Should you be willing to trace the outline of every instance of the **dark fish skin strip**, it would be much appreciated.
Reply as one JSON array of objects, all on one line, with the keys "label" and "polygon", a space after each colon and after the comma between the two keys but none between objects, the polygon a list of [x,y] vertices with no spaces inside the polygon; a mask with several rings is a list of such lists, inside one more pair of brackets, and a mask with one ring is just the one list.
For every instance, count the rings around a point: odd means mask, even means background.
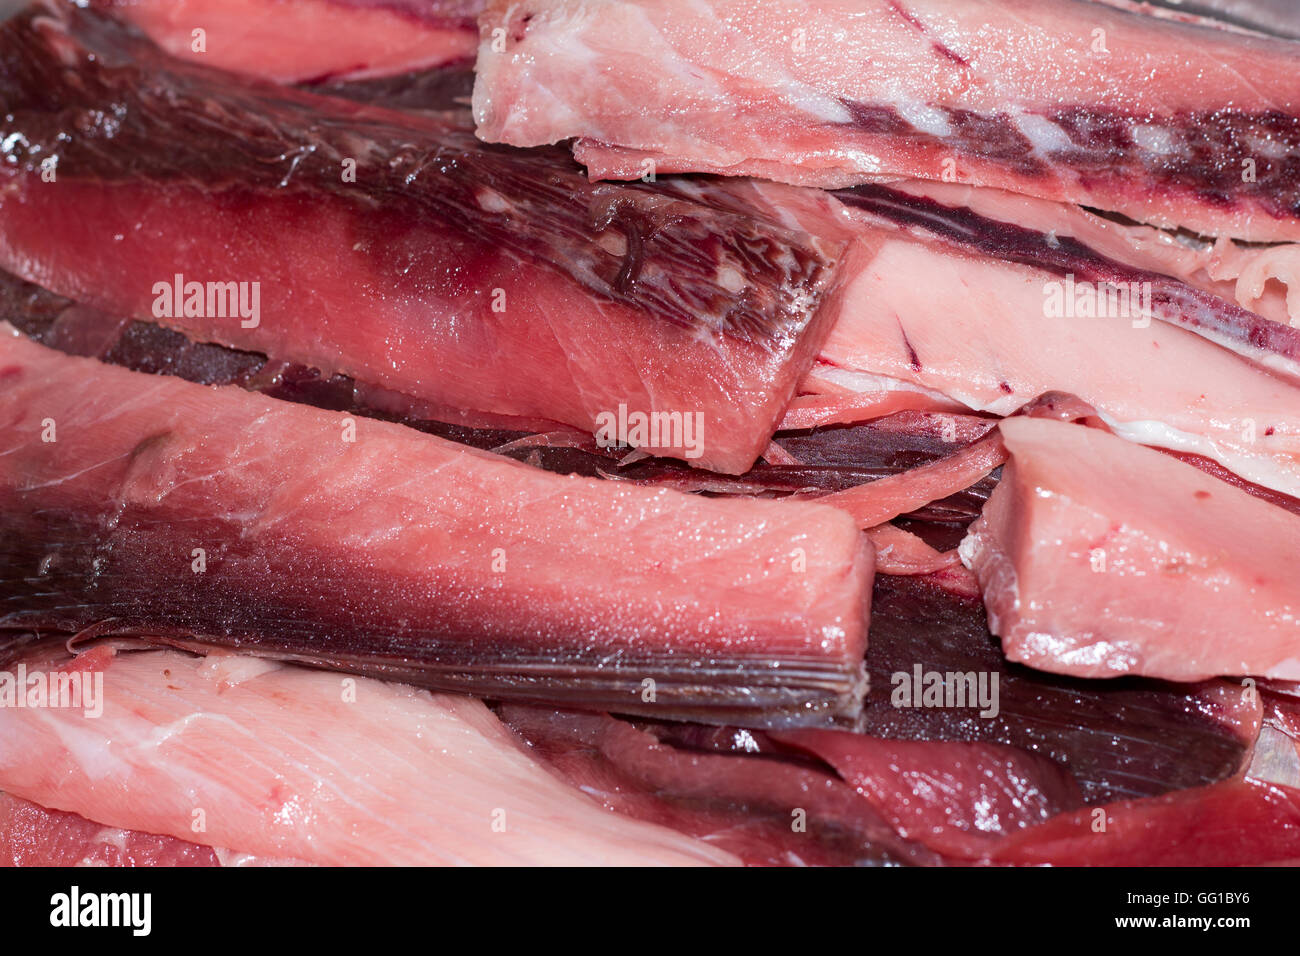
[{"label": "dark fish skin strip", "polygon": [[1151,307],[1153,317],[1193,331],[1250,357],[1265,353],[1300,364],[1300,329],[1270,321],[1233,303],[1160,273],[1133,268],[1094,251],[1085,244],[1069,236],[1054,236],[980,215],[968,208],[947,206],[927,197],[914,196],[882,185],[868,184],[834,192],[844,204],[975,254],[1029,266],[1062,276],[1072,274],[1080,281],[1121,284],[1151,283]]},{"label": "dark fish skin strip", "polygon": [[[432,111],[466,110],[472,93],[474,80],[473,61],[459,64],[449,64],[442,67],[365,80],[334,80],[304,85],[305,89],[323,95],[338,97],[393,109]],[[464,123],[472,129],[472,118],[466,115]]]},{"label": "dark fish skin strip", "polygon": [[[876,578],[867,661],[871,688],[864,705],[862,728],[875,736],[908,739],[982,740],[1012,745],[1051,757],[1071,770],[1090,804],[1148,796],[1216,782],[1237,773],[1247,759],[1259,708],[1242,698],[1240,706],[1225,713],[1213,704],[1213,688],[1206,685],[1185,686],[1140,679],[1092,681],[1054,676],[1007,662],[988,628],[984,608],[979,599],[962,598],[924,578],[880,575]],[[918,663],[924,671],[997,673],[999,680],[999,715],[989,720],[978,716],[978,708],[894,707],[891,702],[893,673],[911,674]]]},{"label": "dark fish skin strip", "polygon": [[[1189,191],[1211,204],[1229,208],[1240,201],[1250,201],[1278,219],[1300,215],[1300,164],[1295,155],[1300,146],[1300,119],[1277,111],[1249,113],[1233,110],[1181,111],[1163,119],[1157,128],[1175,142],[1175,158],[1139,147],[1129,131],[1134,125],[1151,124],[1152,118],[1094,106],[1073,106],[1046,112],[1042,115],[1062,130],[1071,144],[1041,155],[1008,114],[978,112],[939,106],[952,132],[942,138],[915,128],[891,106],[839,100],[853,118],[850,125],[865,132],[888,135],[911,146],[941,148],[958,156],[994,163],[1031,180],[1051,175],[1056,164],[1076,170],[1091,183],[1145,183],[1155,190],[1175,193]],[[1267,163],[1257,180],[1243,182],[1241,162],[1254,156],[1253,137],[1276,139],[1288,153],[1275,163]]]}]

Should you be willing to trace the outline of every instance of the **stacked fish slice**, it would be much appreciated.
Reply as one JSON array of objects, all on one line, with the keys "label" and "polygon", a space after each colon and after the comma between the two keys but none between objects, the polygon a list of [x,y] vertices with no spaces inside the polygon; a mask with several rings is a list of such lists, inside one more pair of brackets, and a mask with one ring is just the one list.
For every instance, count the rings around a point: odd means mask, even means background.
[{"label": "stacked fish slice", "polygon": [[779,2],[756,22],[746,2],[249,2],[235,15],[211,0],[77,4],[46,0],[0,26],[0,861],[67,864],[1237,864],[1300,861],[1300,584],[1300,291],[1300,46],[1251,32],[1083,2]]}]

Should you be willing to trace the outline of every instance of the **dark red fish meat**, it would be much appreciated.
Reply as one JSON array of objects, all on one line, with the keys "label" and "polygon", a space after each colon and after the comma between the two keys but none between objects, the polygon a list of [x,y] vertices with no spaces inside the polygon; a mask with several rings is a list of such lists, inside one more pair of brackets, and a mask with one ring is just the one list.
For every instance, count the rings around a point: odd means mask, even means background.
[{"label": "dark red fish meat", "polygon": [[49,15],[26,14],[0,27],[0,136],[6,155],[0,213],[0,265],[56,292],[116,315],[161,322],[195,337],[332,372],[406,395],[453,419],[462,411],[557,421],[713,470],[741,473],[759,457],[827,329],[814,307],[831,280],[839,244],[784,225],[790,209],[770,187],[714,188],[691,182],[615,186],[589,184],[562,151],[522,152],[483,145],[455,119],[385,110],[249,81],[168,59],[124,28],[89,11],[55,5]]},{"label": "dark red fish meat", "polygon": [[1300,790],[1245,778],[1236,778],[1210,786],[1185,790],[1143,800],[1126,801],[1062,815],[1039,826],[1013,834],[989,857],[991,862],[1016,865],[1226,867],[1300,862]]}]

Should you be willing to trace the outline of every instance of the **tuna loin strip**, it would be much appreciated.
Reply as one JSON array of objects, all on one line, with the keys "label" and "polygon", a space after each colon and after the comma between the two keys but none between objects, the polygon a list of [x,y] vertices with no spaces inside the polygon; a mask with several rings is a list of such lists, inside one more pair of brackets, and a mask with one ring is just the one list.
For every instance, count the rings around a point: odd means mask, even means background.
[{"label": "tuna loin strip", "polygon": [[1248,675],[1300,680],[1300,589],[1290,568],[1300,550],[1300,517],[1171,457],[1127,442],[1100,430],[1043,419],[1013,418],[999,426],[1011,458],[980,519],[973,524],[959,551],[965,564],[978,573],[992,631],[1000,637],[1008,658],[1043,670],[1085,677],[1110,677],[1129,673],[1184,682],[1219,675]]},{"label": "tuna loin strip", "polygon": [[867,529],[923,507],[931,503],[962,491],[986,478],[1006,460],[1006,454],[999,435],[994,432],[952,455],[924,465],[822,497],[819,502],[838,507],[851,514],[859,527]]},{"label": "tuna loin strip", "polygon": [[[736,474],[749,468],[764,449],[829,327],[814,311],[841,245],[786,226],[785,187],[660,182],[627,186],[590,184],[562,150],[523,152],[484,145],[456,118],[406,113],[286,89],[170,60],[128,29],[89,11],[58,5],[49,17],[30,12],[0,27],[0,178],[0,265],[55,292],[116,315],[163,322],[195,337],[332,372],[412,397],[452,415],[464,410],[566,423],[704,467]],[[56,182],[43,179],[44,161],[57,164]]]},{"label": "tuna loin strip", "polygon": [[[113,826],[240,847],[253,855],[327,865],[690,865],[735,863],[729,854],[661,827],[618,818],[538,765],[481,701],[458,695],[436,695],[410,687],[359,678],[350,690],[333,674],[235,655],[198,657],[170,650],[118,653],[100,646],[72,660],[33,663],[30,672],[48,684],[58,676],[97,670],[102,676],[102,714],[92,720],[70,707],[0,708],[0,787],[11,794]],[[204,810],[205,831],[194,833],[195,810]]]},{"label": "tuna loin strip", "polygon": [[950,179],[1125,213],[1130,219],[1257,241],[1300,239],[1300,90],[1295,43],[1163,21],[1069,0],[811,0],[764,7],[760,17],[749,0],[601,0],[491,0],[482,18],[474,104],[480,135],[490,141],[530,146],[578,137],[577,156],[597,178],[638,178],[646,172],[712,172],[831,187],[895,178]]},{"label": "tuna loin strip", "polygon": [[814,503],[706,498],[630,484],[558,475],[392,424],[277,401],[235,388],[208,388],[166,376],[148,376],[47,350],[10,329],[0,336],[0,609],[0,628],[78,631],[88,626],[183,644],[216,645],[487,696],[563,702],[710,720],[814,721],[854,710],[868,615],[873,550],[845,513]]},{"label": "tuna loin strip", "polygon": [[[138,371],[172,375],[205,385],[233,384],[285,400],[399,422],[450,440],[511,457],[548,471],[717,494],[779,496],[838,490],[906,471],[949,454],[993,427],[994,420],[960,416],[916,415],[906,412],[852,427],[824,427],[780,434],[769,451],[793,463],[776,465],[760,462],[742,476],[725,476],[687,467],[683,462],[654,458],[624,463],[625,451],[597,446],[592,436],[551,423],[532,423],[533,431],[450,424],[422,418],[420,406],[369,391],[342,374],[325,378],[311,368],[267,361],[262,355],[189,340],[184,334],[152,324],[114,317],[66,299],[0,270],[0,313],[32,339],[66,353],[91,357]],[[987,480],[909,513],[929,526],[946,525],[962,531],[975,517],[995,482]],[[797,460],[782,449],[782,442],[799,449]],[[951,442],[930,438],[950,432]],[[511,422],[518,429],[529,423]]]}]

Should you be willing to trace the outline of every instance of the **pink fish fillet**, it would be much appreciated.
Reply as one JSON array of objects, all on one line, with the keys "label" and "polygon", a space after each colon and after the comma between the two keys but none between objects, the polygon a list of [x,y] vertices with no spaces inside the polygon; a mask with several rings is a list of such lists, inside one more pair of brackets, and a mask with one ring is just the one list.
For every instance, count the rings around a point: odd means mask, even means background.
[{"label": "pink fish fillet", "polygon": [[576,154],[597,178],[637,178],[648,171],[721,173],[832,187],[903,177],[965,182],[1117,211],[1140,221],[1256,240],[1300,239],[1300,81],[1295,73],[1300,47],[1291,42],[1159,20],[1073,0],[814,0],[758,5],[746,0],[597,0],[491,0],[483,16],[473,105],[482,137],[525,147],[579,136]]},{"label": "pink fish fillet", "polygon": [[1248,481],[1296,496],[1300,490],[1300,330],[1268,320],[1206,290],[1158,272],[1128,268],[1086,244],[1090,240],[1112,253],[1125,241],[1089,228],[1076,216],[1055,217],[1008,194],[976,191],[976,208],[960,205],[961,196],[923,186],[902,188],[864,187],[839,193],[857,223],[859,242],[846,258],[847,280],[834,294],[836,321],[819,360],[840,370],[846,381],[863,372],[874,391],[881,380],[955,401],[982,412],[1007,416],[1045,392],[1067,392],[1088,402],[1117,434],[1134,441],[1209,458]]},{"label": "pink fish fillet", "polygon": [[1300,517],[1160,452],[1130,443],[1101,430],[1044,419],[1012,418],[999,426],[1011,457],[1000,482],[959,548],[963,561],[978,574],[991,628],[1009,659],[1048,671],[1086,677],[1109,677],[1129,674],[1191,682],[1216,675],[1254,675],[1291,680],[1300,679],[1300,588],[1291,569],[1300,547]]},{"label": "pink fish fillet", "polygon": [[932,547],[919,537],[893,524],[882,524],[867,530],[867,534],[876,550],[876,567],[879,574],[926,575],[952,567],[958,563],[959,558],[955,550],[942,552]]},{"label": "pink fish fillet", "polygon": [[844,512],[815,503],[707,498],[661,489],[553,473],[393,424],[271,399],[233,386],[207,387],[166,376],[152,376],[56,352],[0,327],[0,629],[100,630],[247,648],[250,652],[396,676],[442,689],[646,712],[809,720],[855,706],[872,582],[872,549]]},{"label": "pink fish fillet", "polygon": [[136,25],[170,54],[206,65],[289,83],[344,76],[358,78],[387,75],[472,59],[478,43],[476,19],[483,0],[218,0],[94,0],[95,4]]},{"label": "pink fish fillet", "polygon": [[[171,650],[120,653],[103,667],[103,713],[96,718],[67,707],[0,708],[0,785],[7,793],[108,825],[325,865],[681,865],[734,863],[731,855],[669,830],[615,816],[535,763],[508,729],[478,700],[229,655],[200,658]],[[85,667],[80,658],[34,670],[41,678]]]}]

